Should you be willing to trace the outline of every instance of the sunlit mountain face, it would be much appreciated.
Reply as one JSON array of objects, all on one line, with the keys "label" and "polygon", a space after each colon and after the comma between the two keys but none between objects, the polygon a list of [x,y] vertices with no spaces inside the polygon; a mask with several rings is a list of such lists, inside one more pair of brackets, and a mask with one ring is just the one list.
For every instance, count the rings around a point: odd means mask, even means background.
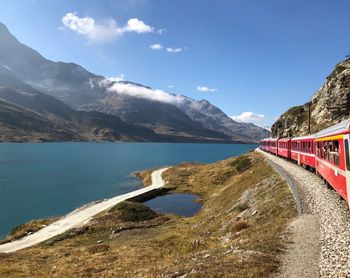
[{"label": "sunlit mountain face", "polygon": [[[197,140],[225,142],[235,141],[244,142],[255,142],[266,136],[266,130],[254,125],[235,122],[218,108],[205,100],[195,100],[182,95],[173,94],[129,81],[116,81],[91,73],[79,65],[72,63],[54,62],[46,59],[36,51],[18,41],[8,30],[5,25],[0,24],[0,74],[12,79],[12,85],[8,85],[24,86],[39,93],[50,96],[66,104],[69,109],[80,111],[97,112],[113,116],[134,127],[141,127],[153,133],[152,137],[160,136],[160,140],[180,140],[184,138],[188,140]],[[110,127],[99,126],[100,129]],[[15,97],[11,100],[16,104]]]}]

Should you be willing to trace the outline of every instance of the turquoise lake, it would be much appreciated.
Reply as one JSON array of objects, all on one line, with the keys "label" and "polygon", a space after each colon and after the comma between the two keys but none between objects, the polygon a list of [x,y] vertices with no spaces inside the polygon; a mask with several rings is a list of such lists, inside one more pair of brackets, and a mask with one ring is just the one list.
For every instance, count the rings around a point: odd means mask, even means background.
[{"label": "turquoise lake", "polygon": [[183,144],[161,143],[50,143],[30,144],[0,143],[0,238],[4,237],[12,228],[30,220],[52,216],[63,215],[84,204],[93,201],[111,197],[134,190],[141,187],[141,181],[131,175],[136,171],[157,167],[174,165],[184,161],[199,162],[212,162],[232,156],[236,156],[254,149],[257,145],[233,144]]}]

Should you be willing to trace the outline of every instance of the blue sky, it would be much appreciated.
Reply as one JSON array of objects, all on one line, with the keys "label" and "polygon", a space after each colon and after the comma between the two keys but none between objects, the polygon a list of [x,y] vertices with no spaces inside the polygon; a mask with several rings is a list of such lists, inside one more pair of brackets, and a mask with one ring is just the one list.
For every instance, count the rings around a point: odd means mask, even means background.
[{"label": "blue sky", "polygon": [[[189,96],[195,99],[207,99],[232,117],[247,112],[252,112],[257,115],[257,124],[264,126],[271,125],[278,116],[291,106],[305,103],[321,85],[336,63],[340,62],[350,50],[350,0],[264,0],[211,0],[126,0],[86,1],[2,0],[0,6],[0,19],[20,41],[39,51],[45,57],[52,60],[78,63],[91,72],[109,77],[115,77],[123,75],[125,79],[160,89]],[[247,113],[239,119],[252,120],[252,115]],[[149,46],[159,44],[163,49],[153,49]]]}]

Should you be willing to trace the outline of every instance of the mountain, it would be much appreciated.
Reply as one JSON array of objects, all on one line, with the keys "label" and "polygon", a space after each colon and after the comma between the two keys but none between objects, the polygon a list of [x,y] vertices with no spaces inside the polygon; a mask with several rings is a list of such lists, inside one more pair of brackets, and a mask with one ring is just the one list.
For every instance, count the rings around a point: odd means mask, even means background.
[{"label": "mountain", "polygon": [[149,129],[132,125],[124,122],[115,116],[96,112],[91,112],[75,111],[62,102],[50,96],[41,93],[11,76],[5,75],[0,72],[0,141],[79,141],[100,140],[117,141],[115,140],[130,141],[158,141],[162,139]]},{"label": "mountain", "polygon": [[67,103],[89,103],[96,100],[96,95],[103,93],[103,89],[93,85],[105,78],[93,74],[87,71],[79,65],[72,63],[55,62],[47,60],[36,51],[29,47],[19,42],[8,30],[6,26],[0,23],[0,64],[13,74],[16,78],[38,90],[53,96]]},{"label": "mountain", "polygon": [[314,133],[340,122],[345,119],[349,118],[350,114],[350,58],[337,64],[331,74],[327,77],[325,82],[319,90],[315,93],[310,101],[303,105],[290,108],[289,110],[279,117],[272,127],[273,134],[276,136],[278,135],[282,137],[291,136],[298,136],[308,134],[308,120],[309,106],[311,109],[311,133]]},{"label": "mountain", "polygon": [[112,82],[103,77],[89,72],[77,64],[72,63],[54,62],[46,59],[36,51],[18,41],[8,30],[5,25],[0,23],[0,72],[5,72],[40,92],[51,96],[65,103],[75,110],[91,112],[95,111],[115,116],[128,124],[149,129],[162,138],[171,137],[176,141],[182,138],[186,141],[191,140],[218,141],[227,142],[231,141],[242,142],[255,142],[267,135],[265,129],[249,124],[239,123],[234,121],[219,109],[205,100],[197,101],[183,96],[179,96],[127,81]]},{"label": "mountain", "polygon": [[[146,141],[179,142],[230,142],[230,137],[211,130],[206,130],[196,122],[192,131],[188,130],[188,134],[173,134],[169,132],[165,134],[157,134],[152,130],[145,127],[134,125],[130,122],[125,122],[118,117],[113,115],[94,111],[75,111],[62,102],[50,96],[43,94],[10,75],[3,74],[0,67],[0,100],[2,100],[0,107],[4,107],[3,111],[15,113],[16,110],[22,113],[14,115],[8,114],[5,116],[0,117],[0,125],[4,130],[0,129],[4,138],[8,141],[12,133],[16,141],[26,141],[31,136],[25,136],[23,140],[19,140],[17,134],[32,134],[33,141],[47,141],[104,140],[113,141],[117,140],[128,141]],[[17,125],[19,121],[12,121],[12,117],[19,118],[25,115],[27,116],[21,120],[28,124],[22,131],[22,125]],[[32,127],[38,132],[32,133],[30,127]],[[16,109],[9,110],[9,106]],[[151,118],[153,113],[148,113]],[[39,123],[36,122],[40,119]]]},{"label": "mountain", "polygon": [[258,141],[262,138],[264,138],[268,135],[268,131],[251,123],[240,123],[233,120],[217,107],[213,105],[206,100],[201,100],[197,101],[187,98],[178,106],[190,117],[190,118],[203,124],[207,128],[219,131],[229,136],[235,140],[245,140]]}]

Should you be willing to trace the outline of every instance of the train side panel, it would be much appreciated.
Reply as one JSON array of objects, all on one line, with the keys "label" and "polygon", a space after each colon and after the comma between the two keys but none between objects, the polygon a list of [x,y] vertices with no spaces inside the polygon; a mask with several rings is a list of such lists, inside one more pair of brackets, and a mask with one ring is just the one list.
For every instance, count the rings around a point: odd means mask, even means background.
[{"label": "train side panel", "polygon": [[291,150],[291,159],[297,162],[299,161],[299,152],[294,150]]},{"label": "train side panel", "polygon": [[290,139],[286,138],[281,138],[283,139],[278,140],[278,155],[285,158],[290,159],[291,154],[290,153]]},{"label": "train side panel", "polygon": [[317,158],[316,161],[316,165],[317,171],[344,199],[348,201],[347,192],[346,179],[346,175],[345,171],[342,170],[329,163],[329,162],[319,158]]},{"label": "train side panel", "polygon": [[290,158],[290,153],[288,149],[280,148],[278,148],[278,155],[284,157],[288,159]]},{"label": "train side panel", "polygon": [[314,168],[315,168],[315,155],[313,154],[304,153],[300,153],[300,162],[302,165],[306,165],[311,167]]},{"label": "train side panel", "polygon": [[346,173],[345,158],[345,152],[343,135],[337,135],[337,136],[322,138],[316,140],[316,170],[345,200],[348,200],[347,191]]}]

